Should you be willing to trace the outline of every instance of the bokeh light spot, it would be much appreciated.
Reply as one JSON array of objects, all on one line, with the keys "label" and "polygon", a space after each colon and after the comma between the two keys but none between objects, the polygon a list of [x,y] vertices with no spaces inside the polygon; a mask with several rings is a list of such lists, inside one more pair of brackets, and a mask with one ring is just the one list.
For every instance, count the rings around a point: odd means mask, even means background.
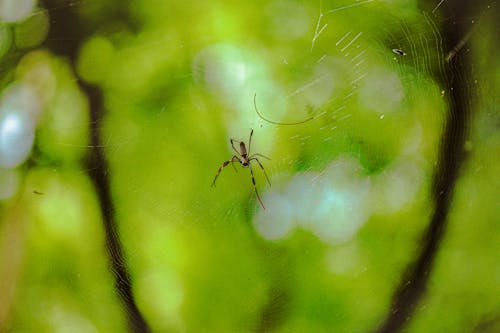
[{"label": "bokeh light spot", "polygon": [[391,71],[380,68],[369,73],[361,85],[359,91],[359,100],[363,107],[381,114],[384,114],[398,111],[405,96],[405,92],[401,81],[397,75]]},{"label": "bokeh light spot", "polygon": [[6,22],[14,22],[19,21],[24,19],[31,13],[33,9],[35,4],[35,0],[0,0],[0,19]]},{"label": "bokeh light spot", "polygon": [[80,52],[77,64],[77,73],[85,80],[92,83],[97,83],[106,77],[110,63],[113,60],[114,48],[111,42],[106,38],[99,36],[95,36],[85,42],[80,51]]},{"label": "bokeh light spot", "polygon": [[266,210],[258,213],[254,221],[254,227],[263,238],[276,240],[284,237],[296,226],[310,231],[325,243],[336,244],[346,242],[352,238],[370,215],[371,207],[368,197],[372,182],[367,178],[358,175],[359,165],[356,161],[346,158],[339,158],[322,172],[309,172],[297,175],[290,181],[282,193],[277,193],[272,190],[264,194],[264,200],[269,206]]},{"label": "bokeh light spot", "polygon": [[310,31],[311,23],[310,17],[302,4],[296,1],[288,1],[278,0],[270,3],[266,9],[266,13],[271,23],[271,31],[276,39],[283,40],[294,40],[301,37]]},{"label": "bokeh light spot", "polygon": [[31,150],[34,141],[37,110],[37,101],[36,96],[28,87],[21,85],[14,85],[5,91],[0,102],[0,167],[7,168],[14,168],[21,164],[28,156]]},{"label": "bokeh light spot", "polygon": [[193,62],[192,68],[195,79],[200,83],[206,85],[208,89],[212,91],[224,99],[229,105],[235,105],[240,109],[246,108],[251,102],[247,97],[253,95],[258,78],[263,76],[257,60],[244,50],[236,46],[228,44],[214,44],[200,51],[196,56]]},{"label": "bokeh light spot", "polygon": [[38,45],[44,41],[47,36],[49,29],[49,18],[48,14],[46,10],[38,10],[34,14],[29,16],[27,19],[16,25],[14,29],[14,33],[15,43],[18,48],[27,48],[34,47]]},{"label": "bokeh light spot", "polygon": [[[290,201],[277,193],[271,192],[264,198],[269,207],[268,212],[263,210],[260,211],[254,220],[254,226],[260,235],[264,238],[270,240],[275,240],[284,238],[288,234],[289,234],[294,227],[293,214],[293,207],[290,206]],[[279,224],[275,222],[279,220]]]}]

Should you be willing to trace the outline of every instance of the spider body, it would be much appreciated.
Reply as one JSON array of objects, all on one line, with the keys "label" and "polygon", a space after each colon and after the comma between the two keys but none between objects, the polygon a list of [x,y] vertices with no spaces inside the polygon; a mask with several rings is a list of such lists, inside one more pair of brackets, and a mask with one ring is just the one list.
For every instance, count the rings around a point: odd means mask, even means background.
[{"label": "spider body", "polygon": [[[249,160],[247,154],[246,146],[245,146],[244,142],[240,142],[240,157],[241,155],[240,163],[245,167],[249,165]],[[233,144],[233,139],[231,139],[231,143]],[[252,132],[250,133],[253,133],[253,129]]]},{"label": "spider body", "polygon": [[[217,179],[222,170],[230,163],[237,172],[237,170],[234,166],[234,162],[240,163],[241,166],[250,169],[251,178],[255,193],[258,200],[262,207],[265,209],[264,205],[257,190],[256,184],[251,163],[252,161],[256,161],[264,173],[267,181],[270,186],[270,182],[267,174],[262,164],[257,157],[257,156],[269,159],[269,158],[261,154],[257,153],[250,155],[251,142],[253,133],[253,128],[250,133],[250,137],[248,143],[248,152],[244,142],[232,139],[230,141],[232,148],[236,154],[232,156],[230,160],[225,161],[219,168],[213,181],[212,186],[214,186]],[[239,151],[235,148],[234,143],[239,141]]]}]

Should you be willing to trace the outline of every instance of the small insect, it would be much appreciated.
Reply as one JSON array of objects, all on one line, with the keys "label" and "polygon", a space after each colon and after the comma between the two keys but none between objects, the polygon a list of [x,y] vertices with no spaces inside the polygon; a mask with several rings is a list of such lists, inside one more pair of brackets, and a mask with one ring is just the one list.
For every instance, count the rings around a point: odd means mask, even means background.
[{"label": "small insect", "polygon": [[[253,132],[253,128],[250,133],[248,144],[248,152],[244,142],[232,139],[230,141],[232,148],[236,154],[232,156],[230,160],[225,161],[219,168],[211,186],[215,186],[216,181],[223,168],[227,166],[230,162],[236,172],[237,170],[234,165],[234,162],[238,162],[244,167],[248,167],[250,171],[252,183],[258,200],[262,207],[265,209],[264,205],[257,190],[256,184],[251,163],[252,161],[256,161],[264,173],[267,181],[270,186],[271,184],[269,178],[262,164],[257,157],[257,156],[269,159],[269,158],[261,154],[257,153],[250,155],[251,143]],[[234,143],[239,141],[239,151],[235,148]]]},{"label": "small insect", "polygon": [[392,49],[392,52],[398,55],[402,56],[406,56],[406,54],[403,50],[399,49]]}]

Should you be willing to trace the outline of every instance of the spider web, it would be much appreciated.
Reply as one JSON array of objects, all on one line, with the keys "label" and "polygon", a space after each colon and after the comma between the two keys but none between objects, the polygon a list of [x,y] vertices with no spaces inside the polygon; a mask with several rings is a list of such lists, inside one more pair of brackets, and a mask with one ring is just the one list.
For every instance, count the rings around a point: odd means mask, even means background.
[{"label": "spider web", "polygon": [[[253,147],[265,147],[260,152],[272,158],[264,164],[272,180],[272,187],[265,187],[262,175],[257,181],[267,210],[258,208],[247,175],[224,175],[232,188],[246,179],[249,206],[246,213],[258,235],[268,240],[285,241],[304,230],[318,237],[319,241],[332,246],[326,260],[331,271],[346,279],[367,272],[389,278],[403,268],[403,261],[394,261],[390,272],[371,267],[358,233],[373,216],[407,210],[423,204],[418,195],[424,193],[436,156],[444,110],[443,91],[431,77],[435,66],[441,66],[443,55],[440,37],[429,13],[407,18],[381,15],[382,29],[355,20],[340,25],[334,15],[344,10],[361,10],[368,1],[327,10],[320,9],[319,14],[292,18],[309,22],[309,43],[301,41],[301,46],[309,44],[297,60],[295,52],[285,47],[269,68],[240,72],[247,80],[228,82],[221,69],[216,71],[219,75],[200,77],[200,81],[210,84],[224,82],[212,90],[230,109],[225,119],[230,137],[245,140],[248,127],[256,129]],[[278,298],[269,300],[269,308],[263,315],[263,326],[267,317],[282,318],[290,310],[279,301],[285,296],[280,293]],[[370,128],[380,126],[380,131],[393,131],[401,135],[401,144],[396,146],[376,133],[365,131],[368,120]],[[220,45],[206,51],[213,57],[229,48],[240,59],[246,59],[245,49],[232,45]],[[286,26],[289,9],[273,8],[270,18]],[[406,233],[395,224],[390,228],[405,240],[418,225],[418,219],[409,218],[416,225],[406,224]],[[255,92],[257,96],[258,109],[271,123],[254,112],[248,102]],[[194,61],[196,70],[206,74],[200,61]],[[242,90],[241,99],[231,91],[235,86]],[[272,290],[283,290],[283,282],[279,280]],[[225,190],[224,197],[238,197],[230,190]],[[391,290],[387,285],[380,292],[388,296]],[[396,246],[410,250],[409,245],[401,242]],[[277,269],[274,274],[289,274],[289,271]],[[301,121],[305,122],[292,127],[284,125]],[[249,55],[248,63],[259,62]],[[395,49],[403,50],[404,55],[396,54]],[[244,68],[236,63],[233,69]]]},{"label": "spider web", "polygon": [[[291,193],[275,185],[277,191],[269,190],[272,197],[279,201],[288,196],[295,198],[282,203],[304,211],[292,215],[285,209],[288,220],[302,221],[303,226],[317,228],[319,237],[328,242],[337,243],[349,239],[371,214],[369,210],[398,210],[412,200],[419,186],[409,192],[410,182],[422,182],[424,178],[423,167],[407,156],[411,155],[418,160],[418,148],[425,133],[420,122],[409,122],[396,120],[405,112],[410,114],[413,105],[418,103],[424,94],[429,94],[438,100],[443,93],[430,78],[435,63],[440,67],[442,48],[432,18],[425,14],[414,23],[392,17],[386,17],[384,27],[371,32],[363,24],[332,27],[337,12],[355,9],[348,6],[343,6],[327,11],[320,10],[307,56],[310,60],[299,69],[293,68],[285,84],[289,88],[280,96],[258,93],[268,117],[280,118],[280,109],[286,104],[285,124],[293,114],[296,120],[301,113],[307,123],[285,128],[271,124],[263,119],[257,119],[265,128],[275,131],[276,147],[284,146],[287,141],[292,142],[300,153],[283,155],[273,164],[278,170],[292,172],[297,170],[310,179],[301,185],[293,186],[294,181],[301,183],[301,175],[297,175],[289,185]],[[344,192],[347,197],[364,198],[370,190],[381,191],[373,187],[391,187],[383,196],[389,200],[369,208],[373,203],[353,201],[352,206],[339,194],[317,186],[336,177],[332,174],[329,179],[324,176],[339,168],[344,170],[359,185]],[[381,149],[386,143],[364,133],[362,129],[355,129],[355,122],[363,117],[367,117],[383,128],[387,126],[405,128],[407,135],[398,151],[388,151],[386,156],[377,156],[371,150]],[[331,200],[340,200],[337,211],[350,210],[354,207],[367,207],[368,211],[359,210],[360,216],[346,214],[337,218],[346,220],[346,225],[340,228],[349,230],[345,234],[328,223],[333,229],[329,231],[322,223],[327,216],[336,216],[330,209],[323,209],[323,215],[315,221],[304,220],[304,215],[321,208],[321,197],[325,200],[324,206],[335,207]],[[273,217],[280,232],[269,230],[271,240],[287,235],[293,223],[283,223],[281,218]],[[264,212],[257,216],[257,226],[272,227]],[[441,114],[436,117],[434,140],[438,139]],[[337,175],[339,183],[349,176]],[[392,177],[403,181],[389,184]],[[403,55],[395,54],[396,50],[406,50]],[[370,1],[357,3],[356,7],[368,4]],[[425,84],[429,84],[431,89],[419,89]],[[413,24],[416,32],[411,32],[409,24]],[[293,60],[288,60],[281,66],[287,66]],[[338,147],[338,140],[343,143],[345,147]],[[389,174],[391,165],[395,174]],[[300,72],[300,78],[296,78],[296,72]],[[314,198],[312,193],[316,193],[320,197]],[[322,231],[333,236],[322,235]],[[303,204],[309,201],[309,206]]]},{"label": "spider web", "polygon": [[[329,295],[324,302],[342,302],[337,317],[348,318],[354,313],[366,313],[362,321],[350,319],[319,323],[345,331],[362,331],[374,327],[387,306],[366,298],[389,299],[396,279],[405,266],[407,254],[415,251],[415,236],[424,228],[430,183],[437,157],[448,91],[431,77],[442,69],[447,53],[436,25],[438,8],[448,4],[443,0],[425,12],[405,11],[388,1],[380,8],[377,0],[323,2],[312,5],[297,1],[279,1],[248,8],[251,17],[267,29],[245,39],[228,36],[204,40],[199,32],[192,35],[172,34],[172,28],[156,32],[154,24],[141,26],[146,32],[135,34],[111,26],[98,33],[113,43],[122,70],[115,70],[116,82],[101,84],[107,113],[101,125],[103,143],[97,146],[62,141],[55,143],[73,151],[102,148],[108,159],[118,232],[133,280],[138,305],[156,330],[198,331],[202,327],[189,320],[208,310],[208,328],[229,329],[216,321],[227,307],[242,309],[231,323],[249,328],[290,330],[299,323],[287,321],[295,315],[315,327],[304,308],[315,306],[323,295],[342,294],[342,300]],[[251,129],[255,130],[251,151],[271,157],[271,161],[261,160],[273,183],[269,187],[258,165],[254,165],[257,187],[267,209],[262,209],[256,199],[248,169],[239,167],[236,173],[230,166],[222,171],[215,189],[209,187],[220,164],[232,156],[229,138],[246,142]],[[49,12],[76,6],[84,13],[99,7],[98,1],[62,2]],[[266,118],[278,123],[305,122],[291,126],[268,123],[254,111],[253,97],[259,110]],[[67,324],[61,311],[52,315],[61,327]],[[73,172],[85,177],[93,166],[77,168]],[[318,276],[317,289],[310,288],[311,280],[303,276]],[[359,18],[372,16],[374,9],[379,16],[376,22]],[[154,13],[138,12],[137,21]],[[97,123],[70,124],[74,129]],[[178,6],[179,16],[188,15]],[[183,49],[191,49],[183,59]],[[456,52],[470,52],[465,47]],[[238,13],[234,8],[228,16]]]}]

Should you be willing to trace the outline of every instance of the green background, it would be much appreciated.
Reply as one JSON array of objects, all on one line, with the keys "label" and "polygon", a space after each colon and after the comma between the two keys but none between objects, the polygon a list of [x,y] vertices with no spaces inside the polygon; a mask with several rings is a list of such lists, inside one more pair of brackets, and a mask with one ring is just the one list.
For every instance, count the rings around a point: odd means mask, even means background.
[{"label": "green background", "polygon": [[[0,332],[126,332],[128,318],[115,288],[106,247],[99,199],[88,173],[94,166],[86,162],[90,148],[90,104],[82,84],[101,90],[104,115],[99,128],[106,160],[114,214],[137,306],[154,332],[367,332],[376,328],[389,310],[392,296],[406,268],[419,251],[434,204],[431,193],[447,111],[447,91],[433,76],[446,56],[438,26],[444,18],[412,1],[378,1],[358,3],[342,1],[88,1],[41,3],[26,20],[1,25],[0,32],[1,91],[15,83],[30,84],[40,96],[42,111],[36,130],[35,146],[29,161],[15,170],[22,178],[16,195],[0,203]],[[447,227],[425,294],[405,327],[408,332],[495,332],[500,328],[499,201],[499,165],[498,96],[500,76],[496,22],[487,9],[478,19],[467,47],[473,66],[472,77],[465,78],[474,92],[465,160],[453,195]],[[224,168],[215,188],[210,186],[218,167],[233,155],[228,139],[247,141],[250,129],[254,129],[252,151],[271,157],[261,160],[273,184],[268,186],[260,169],[254,164],[257,186],[267,209],[258,206],[248,170]],[[51,14],[69,8],[77,15],[84,35],[73,58],[54,53],[49,45],[66,43],[48,38]],[[346,192],[346,216],[331,208],[322,216],[306,198],[323,198],[322,188],[311,177]],[[275,125],[261,119],[253,108],[254,93],[260,111],[274,121],[291,122],[314,118],[300,125]],[[349,236],[325,235],[316,228],[339,222],[348,221],[337,228]],[[269,225],[286,228],[285,222],[293,226],[278,237],[262,232]],[[296,183],[298,200],[290,197],[289,183]],[[391,49],[402,49],[407,55],[396,55]]]}]

